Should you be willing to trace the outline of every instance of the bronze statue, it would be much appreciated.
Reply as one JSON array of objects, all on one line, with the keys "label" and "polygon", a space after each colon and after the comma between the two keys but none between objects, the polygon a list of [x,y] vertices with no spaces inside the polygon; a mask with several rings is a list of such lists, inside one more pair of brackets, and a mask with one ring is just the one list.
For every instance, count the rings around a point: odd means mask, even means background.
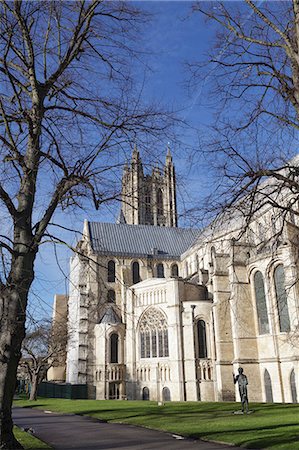
[{"label": "bronze statue", "polygon": [[248,401],[247,388],[248,382],[247,377],[243,372],[243,368],[240,367],[238,370],[238,374],[236,377],[233,373],[234,384],[238,383],[239,392],[242,405],[242,411],[244,414],[244,408],[247,415],[248,411]]}]

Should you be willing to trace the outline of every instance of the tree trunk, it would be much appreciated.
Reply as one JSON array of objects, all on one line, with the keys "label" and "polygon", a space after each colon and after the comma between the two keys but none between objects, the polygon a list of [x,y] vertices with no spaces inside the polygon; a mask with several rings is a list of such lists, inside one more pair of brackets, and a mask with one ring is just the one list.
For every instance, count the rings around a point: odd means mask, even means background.
[{"label": "tree trunk", "polygon": [[0,348],[0,427],[1,431],[0,440],[0,449],[15,449],[23,447],[15,440],[13,433],[13,424],[11,414],[12,403],[16,384],[16,374],[19,361],[21,354],[21,344],[25,333],[24,320],[18,320],[17,315],[15,312],[18,308],[18,295],[11,295],[7,292],[0,294],[1,307],[3,305],[4,314],[2,314],[0,323],[1,327]]},{"label": "tree trunk", "polygon": [[33,378],[31,383],[31,387],[29,400],[32,401],[36,401],[37,399],[37,392],[39,383],[38,382],[38,377],[35,373],[33,376]]},{"label": "tree trunk", "polygon": [[21,347],[25,334],[26,307],[27,305],[28,292],[32,282],[34,274],[33,266],[35,258],[35,252],[31,251],[24,255],[19,255],[12,259],[11,270],[5,286],[0,290],[0,394],[0,449],[14,449],[23,448],[14,437],[13,432],[12,409],[12,403],[16,385],[16,377],[19,360],[21,356]]}]

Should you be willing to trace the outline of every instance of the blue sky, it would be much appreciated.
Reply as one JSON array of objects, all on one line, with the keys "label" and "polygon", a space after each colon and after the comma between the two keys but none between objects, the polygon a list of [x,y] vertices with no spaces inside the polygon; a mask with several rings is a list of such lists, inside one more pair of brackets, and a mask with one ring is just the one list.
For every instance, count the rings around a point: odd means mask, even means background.
[{"label": "blue sky", "polygon": [[[143,40],[144,58],[149,68],[146,72],[146,83],[143,93],[145,100],[159,101],[180,111],[181,116],[192,126],[204,134],[211,119],[213,111],[212,102],[208,100],[206,85],[198,86],[189,93],[186,87],[186,81],[189,76],[184,62],[202,59],[211,45],[213,30],[207,26],[200,14],[191,12],[192,2],[167,1],[154,1],[137,3],[152,13],[153,17],[152,21],[144,30]],[[62,294],[68,292],[69,257],[71,253],[65,246],[58,245],[54,246],[49,243],[41,247],[36,266],[36,278],[32,287],[29,306],[29,314],[35,317],[49,315],[51,311],[54,293]],[[196,147],[199,138],[195,131],[189,131],[182,136],[182,140],[185,144],[178,145],[170,142],[176,168],[178,181],[178,194],[179,212],[183,212],[183,205],[185,201],[187,207],[195,204],[201,192],[209,186],[209,175],[205,169],[205,161],[196,159],[198,163],[194,165],[186,163],[186,147],[190,145]],[[84,211],[57,213],[55,221],[78,230],[78,234],[64,231],[60,233],[61,238],[74,245],[80,236],[84,219],[99,221],[115,221],[119,207],[106,205],[97,212],[89,208]],[[140,77],[140,84],[143,79],[144,67],[141,63],[135,70]],[[161,160],[164,160],[167,142],[161,142]],[[189,225],[181,220],[180,225]],[[56,259],[60,262],[58,267]]]}]

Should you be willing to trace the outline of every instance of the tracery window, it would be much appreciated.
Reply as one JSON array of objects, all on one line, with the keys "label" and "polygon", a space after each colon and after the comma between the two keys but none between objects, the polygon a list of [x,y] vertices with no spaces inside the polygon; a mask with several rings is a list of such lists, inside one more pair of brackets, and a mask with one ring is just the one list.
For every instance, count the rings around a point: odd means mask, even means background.
[{"label": "tracery window", "polygon": [[278,311],[279,323],[279,327],[281,332],[286,332],[290,331],[290,323],[288,307],[286,290],[285,289],[285,277],[283,265],[278,265],[274,271],[274,280],[276,295],[277,307]]},{"label": "tracery window", "polygon": [[140,270],[139,263],[135,261],[132,266],[132,272],[133,284],[135,284],[139,282],[140,280]]},{"label": "tracery window", "polygon": [[266,300],[265,292],[264,283],[263,277],[261,272],[257,271],[254,276],[254,285],[256,304],[258,320],[258,326],[260,334],[265,334],[269,333],[269,327],[268,314]]},{"label": "tracery window", "polygon": [[149,308],[143,315],[141,320],[139,329],[140,337],[140,357],[142,358],[169,357],[168,334],[168,330],[166,317],[164,316],[162,312],[155,308]]}]

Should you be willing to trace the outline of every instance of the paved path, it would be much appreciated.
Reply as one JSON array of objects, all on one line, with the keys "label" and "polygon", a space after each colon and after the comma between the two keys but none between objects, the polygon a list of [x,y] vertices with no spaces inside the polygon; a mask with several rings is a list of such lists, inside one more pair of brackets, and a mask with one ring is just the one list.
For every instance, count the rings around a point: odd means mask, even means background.
[{"label": "paved path", "polygon": [[55,449],[73,449],[80,450],[95,449],[148,450],[154,449],[165,450],[186,450],[191,449],[198,450],[220,450],[230,448],[229,446],[190,439],[186,439],[171,434],[130,425],[109,423],[95,419],[76,415],[64,415],[56,413],[48,413],[35,409],[14,407],[13,414],[14,423],[20,427],[34,429],[34,435],[50,445]]}]

